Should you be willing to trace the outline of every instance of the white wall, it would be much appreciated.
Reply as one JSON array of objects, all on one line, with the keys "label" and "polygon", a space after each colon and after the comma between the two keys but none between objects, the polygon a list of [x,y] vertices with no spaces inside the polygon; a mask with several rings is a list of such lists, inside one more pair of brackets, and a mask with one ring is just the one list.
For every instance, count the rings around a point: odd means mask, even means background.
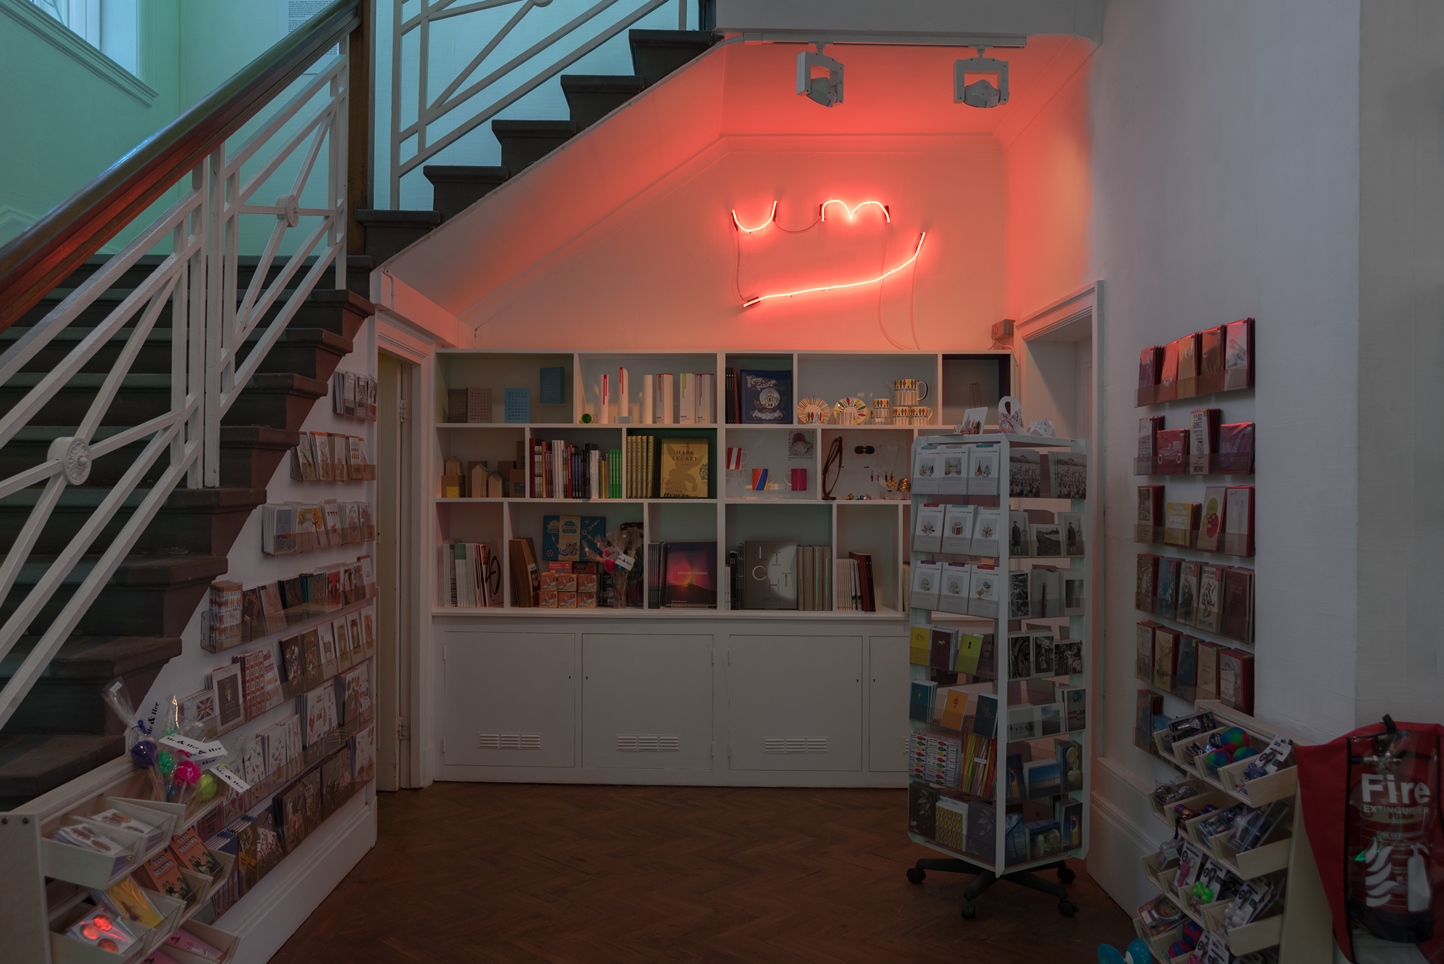
[{"label": "white wall", "polygon": [[717,0],[716,23],[721,30],[768,30],[824,28],[829,31],[900,32],[951,32],[1029,35],[1046,34],[1074,34],[1098,41],[1106,0],[994,0],[896,0],[888,3],[866,0]]},{"label": "white wall", "polygon": [[1437,632],[1439,587],[1444,584],[1444,558],[1438,550],[1444,530],[1444,450],[1434,440],[1444,406],[1444,157],[1444,84],[1444,8],[1426,0],[1393,0],[1365,4],[1361,48],[1360,131],[1359,354],[1359,587],[1356,721],[1362,726],[1389,712],[1397,720],[1443,722],[1444,638]]},{"label": "white wall", "polygon": [[[1356,464],[1359,395],[1355,359],[1359,343],[1359,5],[1356,0],[1280,0],[1270,3],[1158,4],[1135,0],[1113,0],[1089,80],[1092,192],[1087,278],[1106,278],[1101,406],[1107,456],[1106,725],[1098,786],[1107,830],[1137,838],[1162,829],[1138,824],[1138,794],[1167,772],[1131,743],[1135,612],[1131,595],[1135,556],[1131,525],[1137,479],[1127,470],[1141,411],[1134,407],[1138,351],[1194,331],[1246,316],[1256,316],[1257,388],[1253,394],[1219,399],[1226,421],[1257,421],[1256,713],[1308,739],[1328,739],[1354,726],[1358,561]],[[1107,866],[1110,890],[1127,906],[1128,865]],[[1185,401],[1166,408],[1169,426],[1181,427],[1191,405]],[[1192,491],[1188,481],[1169,479],[1169,498]]]}]

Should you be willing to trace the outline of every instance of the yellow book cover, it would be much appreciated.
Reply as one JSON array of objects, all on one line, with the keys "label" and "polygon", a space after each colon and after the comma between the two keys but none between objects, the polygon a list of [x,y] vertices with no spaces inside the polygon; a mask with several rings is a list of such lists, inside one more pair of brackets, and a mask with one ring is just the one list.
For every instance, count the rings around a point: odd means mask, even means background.
[{"label": "yellow book cover", "polygon": [[968,696],[966,692],[960,689],[950,689],[947,694],[941,719],[941,725],[946,728],[961,730],[965,719]]},{"label": "yellow book cover", "polygon": [[956,671],[972,675],[977,674],[983,641],[983,636],[975,634],[959,633],[957,656],[955,662]]},{"label": "yellow book cover", "polygon": [[910,635],[910,664],[927,666],[929,662],[931,633],[931,626],[911,626]]},{"label": "yellow book cover", "polygon": [[660,496],[664,498],[707,498],[709,457],[707,440],[700,438],[663,438],[661,442],[660,472],[661,476]]},{"label": "yellow book cover", "polygon": [[128,921],[138,924],[143,928],[149,929],[157,927],[163,922],[163,918],[153,904],[133,879],[126,877],[106,890],[105,895]]}]

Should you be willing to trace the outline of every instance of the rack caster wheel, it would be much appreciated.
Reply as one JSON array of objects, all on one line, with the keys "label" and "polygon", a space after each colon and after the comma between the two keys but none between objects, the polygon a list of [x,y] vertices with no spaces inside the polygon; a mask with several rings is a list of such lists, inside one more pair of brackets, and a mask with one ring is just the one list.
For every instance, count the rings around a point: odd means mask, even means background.
[{"label": "rack caster wheel", "polygon": [[1060,882],[1065,885],[1070,884],[1075,880],[1076,876],[1075,872],[1071,869],[1065,866],[1060,866],[1057,870],[1057,877]]},{"label": "rack caster wheel", "polygon": [[917,885],[922,883],[926,876],[925,871],[916,867],[906,869],[906,874],[908,881],[912,884]]},{"label": "rack caster wheel", "polygon": [[1078,907],[1070,900],[1066,898],[1059,902],[1058,909],[1061,915],[1068,918],[1073,917],[1078,911]]},{"label": "rack caster wheel", "polygon": [[973,920],[976,916],[976,910],[973,902],[964,902],[961,907],[961,915],[964,920]]}]

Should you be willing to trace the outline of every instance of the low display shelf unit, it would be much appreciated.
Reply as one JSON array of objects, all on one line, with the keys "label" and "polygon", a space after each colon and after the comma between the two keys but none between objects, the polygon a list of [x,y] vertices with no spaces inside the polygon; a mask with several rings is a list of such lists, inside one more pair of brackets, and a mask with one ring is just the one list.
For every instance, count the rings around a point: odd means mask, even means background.
[{"label": "low display shelf unit", "polygon": [[[856,618],[900,621],[905,617],[903,567],[911,506],[903,485],[916,435],[956,421],[981,392],[1007,394],[1012,362],[1007,352],[951,355],[937,353],[707,352],[564,353],[451,350],[438,352],[433,455],[439,483],[432,497],[435,545],[482,544],[499,559],[500,588],[487,606],[434,606],[435,616],[571,615],[606,618],[659,614],[684,619],[708,618],[726,610],[728,552],[747,540],[782,540],[825,549],[833,562],[864,553],[872,564],[875,600],[870,611],[853,610],[851,593],[825,592],[797,611],[743,610],[735,600],[729,613],[770,618]],[[508,557],[513,539],[529,539],[539,569],[546,570],[543,545],[546,520],[554,515],[601,518],[608,533],[628,524],[641,529],[643,545],[712,543],[716,606],[670,607],[644,591],[631,607],[557,608],[523,605]],[[538,469],[537,443],[607,461],[606,473],[574,499],[556,489],[549,462]],[[664,440],[686,440],[705,450],[705,466],[687,484],[667,480],[661,452]],[[780,383],[767,421],[754,420],[736,383],[748,372],[763,373]],[[895,383],[936,389],[899,420],[891,404]],[[799,415],[800,400],[827,400],[826,415],[815,404]]]},{"label": "low display shelf unit", "polygon": [[1084,857],[1088,851],[1091,699],[1086,676],[1092,657],[1089,611],[1092,543],[1087,501],[1087,444],[1082,441],[1022,435],[921,436],[912,444],[911,643],[909,836],[947,858],[919,860],[908,872],[910,882],[921,883],[929,869],[976,875],[963,896],[962,917],[975,917],[974,899],[1000,879],[1056,896],[1063,916],[1078,910],[1062,887],[1034,873],[1053,869],[1062,885],[1075,877],[1064,859]]}]

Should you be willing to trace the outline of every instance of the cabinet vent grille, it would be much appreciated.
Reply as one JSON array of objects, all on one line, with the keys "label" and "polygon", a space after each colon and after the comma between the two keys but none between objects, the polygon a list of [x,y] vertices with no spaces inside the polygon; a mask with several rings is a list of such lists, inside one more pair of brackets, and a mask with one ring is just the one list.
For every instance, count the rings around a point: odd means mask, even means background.
[{"label": "cabinet vent grille", "polygon": [[538,733],[484,733],[478,733],[478,749],[507,750],[540,750],[542,746],[542,736]]},{"label": "cabinet vent grille", "polygon": [[811,737],[798,736],[794,737],[764,737],[764,753],[828,753],[828,742],[826,736],[815,736]]},{"label": "cabinet vent grille", "polygon": [[616,734],[616,747],[618,752],[680,752],[680,739],[678,734]]}]

